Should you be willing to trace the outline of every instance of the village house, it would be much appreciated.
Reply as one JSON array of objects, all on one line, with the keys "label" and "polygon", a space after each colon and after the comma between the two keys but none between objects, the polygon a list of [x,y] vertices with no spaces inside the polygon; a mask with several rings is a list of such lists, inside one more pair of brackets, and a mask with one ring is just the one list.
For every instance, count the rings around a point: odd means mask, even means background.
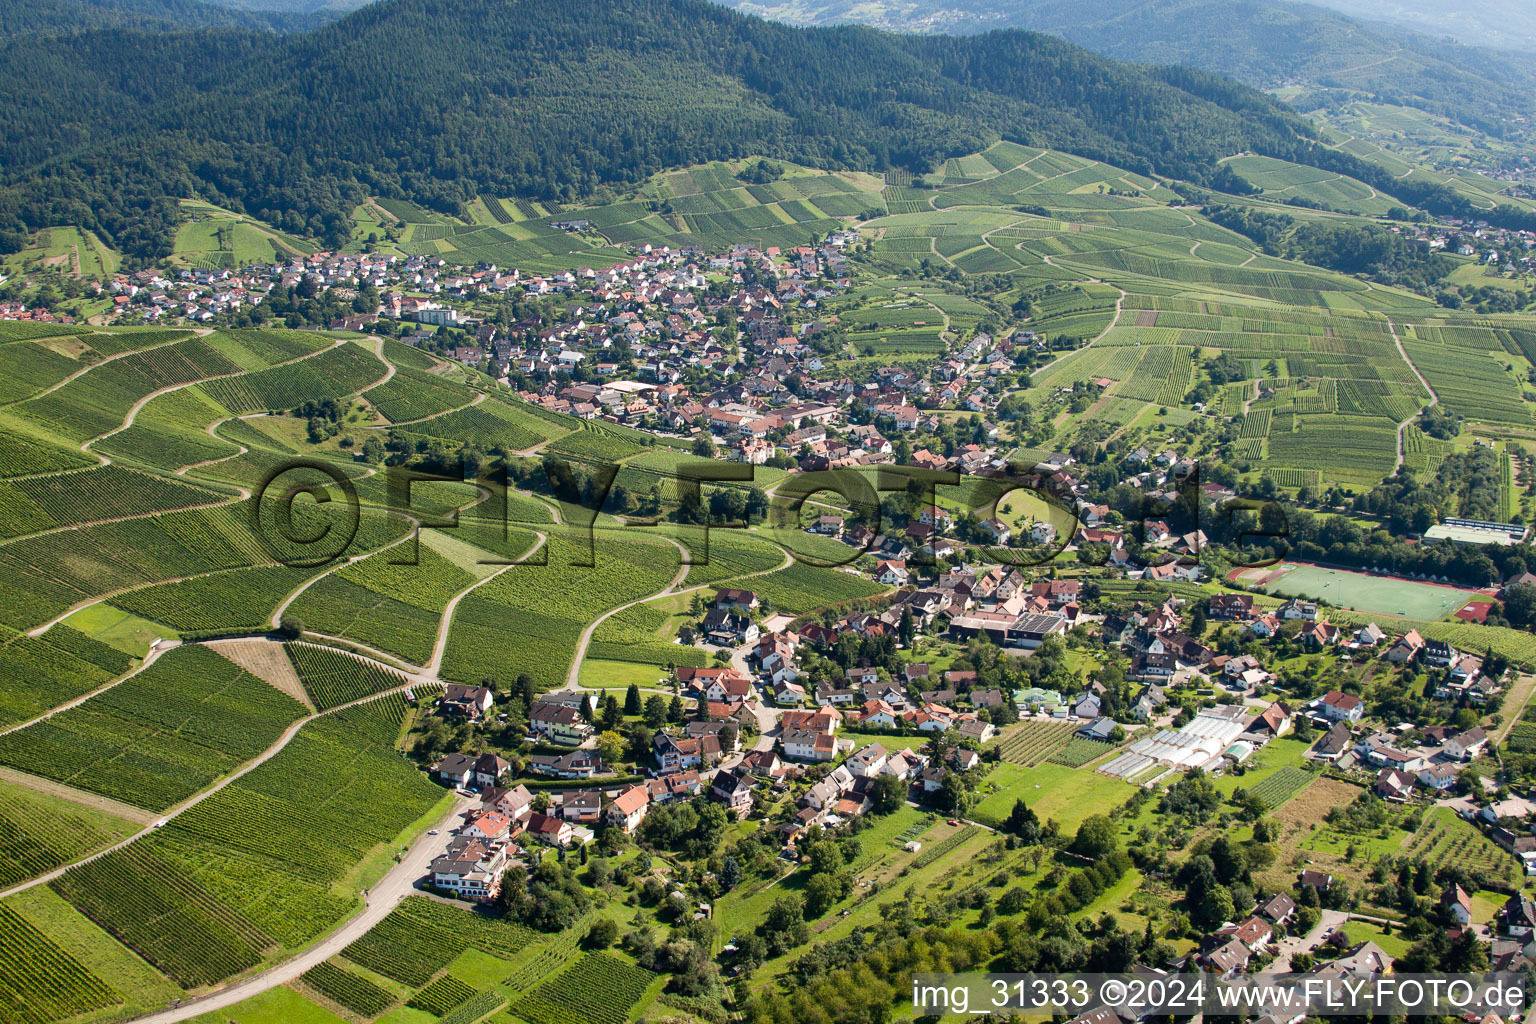
[{"label": "village house", "polygon": [[601,758],[593,751],[576,750],[569,753],[557,755],[532,755],[527,768],[534,773],[563,779],[582,779],[589,778],[602,770]]},{"label": "village house", "polygon": [[578,746],[593,734],[593,729],[582,717],[577,709],[566,705],[540,701],[535,702],[529,713],[530,730],[535,736],[561,746]]},{"label": "village house", "polygon": [[535,811],[530,814],[525,830],[525,834],[554,847],[567,848],[577,835],[574,825],[563,819]]},{"label": "village house", "polygon": [[446,717],[460,717],[473,721],[479,720],[493,705],[493,696],[489,688],[481,686],[467,686],[456,684],[448,684],[438,704],[439,711]]},{"label": "village house", "polygon": [[450,841],[445,853],[432,861],[429,871],[429,881],[434,888],[452,893],[462,898],[485,902],[494,898],[498,892],[501,878],[508,861],[508,844],[471,836],[457,836]]},{"label": "village house", "polygon": [[1482,727],[1474,727],[1445,739],[1443,748],[1445,755],[1459,761],[1471,761],[1486,749],[1488,738]]},{"label": "village house", "polygon": [[606,817],[609,824],[627,833],[633,833],[643,820],[649,808],[650,800],[648,788],[644,785],[636,784],[624,790],[610,802],[606,810]]},{"label": "village house", "polygon": [[1424,642],[1417,630],[1410,630],[1390,646],[1383,658],[1395,665],[1405,665],[1411,663],[1418,657],[1424,646]]},{"label": "village house", "polygon": [[1316,702],[1317,709],[1324,718],[1334,722],[1358,722],[1364,715],[1364,706],[1359,697],[1342,693],[1332,689]]},{"label": "village house", "polygon": [[653,749],[660,771],[664,773],[709,767],[718,762],[720,758],[719,737],[711,735],[697,737],[679,736],[663,731],[655,734],[653,738]]},{"label": "village house", "polygon": [[750,774],[739,769],[735,771],[721,771],[715,775],[711,788],[711,798],[721,803],[742,818],[752,810],[754,781]]},{"label": "village house", "polygon": [[433,771],[440,780],[455,787],[493,787],[509,769],[509,764],[499,756],[489,753],[474,755],[456,753],[447,755],[434,766]]}]

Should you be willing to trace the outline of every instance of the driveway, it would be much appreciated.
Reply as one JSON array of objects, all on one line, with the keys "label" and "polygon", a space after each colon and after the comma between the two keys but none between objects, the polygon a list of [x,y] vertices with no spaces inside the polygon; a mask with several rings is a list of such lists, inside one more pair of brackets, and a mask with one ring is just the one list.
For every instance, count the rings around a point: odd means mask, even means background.
[{"label": "driveway", "polygon": [[1276,973],[1289,972],[1289,958],[1295,952],[1311,952],[1319,946],[1325,937],[1325,933],[1340,927],[1349,919],[1349,914],[1345,911],[1325,909],[1321,911],[1318,922],[1305,936],[1289,935],[1275,944],[1280,951],[1270,970]]}]

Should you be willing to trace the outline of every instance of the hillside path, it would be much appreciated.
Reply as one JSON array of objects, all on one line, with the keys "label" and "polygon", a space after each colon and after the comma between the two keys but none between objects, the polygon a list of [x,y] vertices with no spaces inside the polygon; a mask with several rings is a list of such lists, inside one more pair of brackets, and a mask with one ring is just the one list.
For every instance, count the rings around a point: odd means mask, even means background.
[{"label": "hillside path", "polygon": [[1387,324],[1392,338],[1400,356],[1410,368],[1421,385],[1430,396],[1430,400],[1428,404],[1397,425],[1396,452],[1393,475],[1401,468],[1405,462],[1404,439],[1404,432],[1407,426],[1420,416],[1424,410],[1438,405],[1440,400],[1438,395],[1408,355],[1397,332],[1394,322],[1389,317]]}]

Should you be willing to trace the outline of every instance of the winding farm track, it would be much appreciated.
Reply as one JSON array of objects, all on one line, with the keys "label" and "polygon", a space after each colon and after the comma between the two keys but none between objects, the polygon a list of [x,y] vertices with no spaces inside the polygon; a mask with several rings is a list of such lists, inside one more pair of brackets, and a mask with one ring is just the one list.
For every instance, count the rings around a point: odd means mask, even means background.
[{"label": "winding farm track", "polygon": [[[537,541],[514,562],[497,568],[450,598],[439,619],[432,655],[425,666],[416,666],[385,651],[375,651],[344,638],[334,638],[351,648],[343,652],[361,662],[404,675],[403,685],[325,711],[309,713],[291,723],[267,749],[197,793],[161,813],[130,807],[135,821],[143,827],[125,839],[0,892],[0,899],[53,881],[71,869],[107,856],[154,832],[277,756],[307,724],[327,715],[396,694],[412,686],[436,684],[457,607],[467,595],[515,565],[525,563],[547,545],[549,533],[529,527]],[[264,972],[173,1007],[136,1019],[154,1024],[172,1024],[217,1011],[288,982],[336,954],[374,927],[410,892],[449,837],[422,835],[370,891],[364,908],[307,949]],[[683,563],[669,583],[656,592],[619,605],[596,617],[583,633],[572,655],[569,679],[575,684],[596,627],[616,613],[649,600],[706,589],[710,584],[683,588],[690,566],[688,549],[675,539],[666,538],[679,552]],[[64,703],[31,720],[0,730],[0,735],[22,729],[80,705],[148,668],[181,642],[158,643],[134,669],[92,691]],[[315,581],[346,565],[404,542],[419,532],[420,522],[407,515],[416,528],[378,550],[354,556],[312,576],[284,597],[271,617],[274,624]],[[131,428],[139,411],[157,396],[202,382],[198,381],[157,390],[134,403],[120,426],[80,445],[107,465],[111,460],[90,450],[91,444]],[[105,601],[117,594],[168,581],[156,580],[87,599],[29,633],[36,637],[80,608]],[[282,643],[277,638],[242,636],[204,642],[213,649],[223,644]],[[242,455],[249,449],[240,444],[235,455],[182,466],[176,475]],[[764,736],[776,726],[776,712],[766,708],[758,715]],[[383,377],[357,393],[382,385],[394,375],[395,366],[383,357],[381,340],[376,350],[389,369]],[[462,799],[437,825],[443,829],[466,808]],[[558,504],[545,501],[557,528],[563,520]],[[761,575],[782,569],[793,561],[787,553],[778,565],[747,576]],[[213,570],[182,578],[192,579],[231,571]],[[37,788],[57,785],[38,777]],[[221,420],[206,428],[215,437]],[[23,775],[15,784],[24,785],[35,777]],[[93,795],[80,790],[76,799],[93,799]],[[548,441],[527,450],[535,453]],[[243,498],[251,492],[240,487]],[[484,400],[482,393],[471,405]]]},{"label": "winding farm track", "polygon": [[181,645],[179,641],[167,641],[158,643],[150,650],[138,666],[110,680],[97,688],[52,708],[40,715],[29,720],[8,726],[0,730],[0,736],[16,732],[77,706],[98,695],[132,678],[150,667],[166,651]]},{"label": "winding farm track", "polygon": [[[25,632],[35,638],[77,611],[109,600],[113,597],[147,586],[193,580],[232,570],[218,569],[205,572],[136,584],[85,599],[72,605],[57,616]],[[139,399],[128,412],[122,424],[110,431],[87,440],[80,445],[80,450],[101,460],[97,468],[112,464],[111,458],[94,451],[89,446],[132,427],[138,413],[155,397],[223,377],[241,375],[232,374],[205,378],[159,389]],[[23,540],[64,532],[70,530],[151,517],[162,513],[147,513],[71,524],[0,540],[0,547]],[[192,511],[223,506],[251,498],[251,490],[240,485],[211,485],[199,480],[197,485],[212,488],[230,486],[236,492],[234,497],[178,509],[173,511]],[[175,341],[119,354],[85,368],[46,390],[21,401],[27,401],[49,393],[81,375],[114,359],[179,343],[188,339],[180,338]],[[375,354],[387,368],[384,376],[352,394],[378,387],[394,376],[396,368],[383,354],[384,339],[380,338],[375,347]],[[184,476],[191,470],[236,458],[250,450],[244,445],[236,445],[240,450],[232,455],[183,466],[175,471],[175,475]],[[273,366],[287,366],[332,351],[338,346],[349,343],[344,339],[337,339],[332,345]],[[274,618],[274,623],[290,602],[326,573],[322,572],[304,583],[286,599]],[[216,437],[217,427],[232,419],[259,418],[267,413],[255,413],[218,420],[206,428],[209,434]],[[81,467],[14,479],[25,479],[60,476],[86,471],[94,467]],[[204,336],[212,332],[208,329],[197,329],[190,332],[194,336]],[[363,475],[370,476],[378,471],[370,467]],[[355,556],[352,561],[365,556]]]},{"label": "winding farm track", "polygon": [[[220,507],[244,501],[252,496],[250,489],[240,485],[211,484],[205,481],[197,481],[196,485],[215,493],[224,487],[229,487],[237,493],[217,500],[183,507],[67,524],[4,539],[6,543],[55,534],[71,530],[152,517],[169,511],[184,512]],[[113,464],[111,458],[96,452],[90,447],[132,427],[139,412],[152,400],[165,394],[199,385],[209,381],[244,375],[246,370],[231,374],[222,374],[160,388],[138,399],[129,410],[121,424],[111,430],[82,442],[78,449],[101,460],[97,469]],[[317,356],[348,342],[339,338],[331,348],[319,350],[274,366],[288,366]],[[34,474],[33,479],[48,476],[62,476],[86,471],[94,467],[84,467],[43,474]],[[392,377],[396,368],[385,360],[388,370],[383,378],[367,387],[375,387]],[[79,372],[84,372],[104,364],[105,360]],[[190,467],[184,467],[176,473],[180,475]],[[382,338],[378,347],[382,350]]]},{"label": "winding farm track", "polygon": [[[138,399],[129,410],[120,426],[88,440],[81,445],[81,451],[88,451],[91,445],[125,431],[133,425],[137,415],[149,402],[162,395],[200,385],[206,382],[248,375],[250,371],[239,370],[234,373],[215,375],[159,388]],[[271,368],[286,367],[321,355],[347,343],[344,339],[337,339],[330,348],[320,349],[281,363],[274,364]],[[391,372],[385,379],[392,375],[393,367],[391,363],[390,368]],[[374,384],[368,387],[378,386]]]},{"label": "winding farm track", "polygon": [[432,655],[424,669],[427,676],[436,677],[440,670],[445,651],[453,616],[460,601],[476,589],[517,565],[525,563],[544,547],[549,536],[541,531],[533,531],[537,538],[535,544],[515,561],[502,566],[481,579],[476,581],[453,596],[447,603],[441,615],[434,644]]},{"label": "winding farm track", "polygon": [[593,620],[583,631],[574,650],[566,682],[567,687],[578,687],[580,672],[591,638],[600,624],[612,615],[647,601],[681,592],[676,589],[685,579],[690,568],[688,551],[681,543],[672,538],[664,538],[681,553],[681,563],[678,571],[668,585],[657,592],[625,603],[608,610]]},{"label": "winding farm track", "polygon": [[[0,892],[0,900],[57,878],[73,868],[86,864],[125,847],[131,843],[150,834],[163,823],[174,819],[268,761],[282,751],[304,725],[321,717],[401,692],[406,689],[433,681],[418,676],[403,685],[316,713],[309,714],[291,723],[271,746],[210,786],[157,815],[156,822],[121,841]],[[209,647],[229,642],[251,643],[253,638],[247,637],[224,641],[207,641]],[[399,673],[393,666],[378,662],[377,666]],[[350,656],[369,662],[373,660],[351,652]],[[281,643],[276,640],[266,640],[271,643]]]},{"label": "winding farm track", "polygon": [[[188,337],[179,337],[162,343],[141,348],[128,350],[108,356],[95,363],[85,366],[45,389],[31,395],[8,402],[0,403],[0,407],[8,407],[42,398],[65,386],[82,375],[109,363],[126,357],[153,351],[187,341]],[[198,329],[180,329],[190,336],[201,337],[212,333],[211,329],[202,328]]]},{"label": "winding farm track", "polygon": [[262,412],[228,417],[213,421],[205,430],[211,436],[225,443],[235,444],[237,451],[232,454],[212,459],[204,460],[180,467],[174,472],[179,476],[184,476],[190,471],[224,462],[248,453],[250,449],[245,445],[232,442],[220,437],[217,432],[218,428],[224,424],[233,420],[241,420],[263,418],[270,414]]},{"label": "winding farm track", "polygon": [[[1060,358],[1067,359],[1074,357],[1078,353],[1086,351],[1093,345],[1104,338],[1113,328],[1117,326],[1123,311],[1123,305],[1129,293],[1117,285],[1109,284],[1118,294],[1115,304],[1114,315],[1110,323],[1101,332],[1078,349]],[[1055,268],[1081,274],[1082,272],[1063,267],[1055,263],[1050,255],[1041,256],[1043,262]],[[1107,284],[1100,278],[1084,275],[1084,279],[1092,283]]]},{"label": "winding farm track", "polygon": [[1400,356],[1410,368],[1430,398],[1429,403],[1397,426],[1397,442],[1396,457],[1393,471],[1394,475],[1404,465],[1405,457],[1403,436],[1406,427],[1421,415],[1424,410],[1438,405],[1440,400],[1438,395],[1407,354],[1392,320],[1388,317],[1387,322],[1390,334]]},{"label": "winding farm track", "polygon": [[[387,423],[362,425],[360,429],[375,431],[387,431],[397,427],[420,423],[448,416],[469,409],[482,403],[487,396],[485,392],[477,392],[473,400],[463,405],[425,416],[407,420],[391,421]],[[375,389],[383,384],[382,380],[359,394],[366,399],[367,391]]]}]

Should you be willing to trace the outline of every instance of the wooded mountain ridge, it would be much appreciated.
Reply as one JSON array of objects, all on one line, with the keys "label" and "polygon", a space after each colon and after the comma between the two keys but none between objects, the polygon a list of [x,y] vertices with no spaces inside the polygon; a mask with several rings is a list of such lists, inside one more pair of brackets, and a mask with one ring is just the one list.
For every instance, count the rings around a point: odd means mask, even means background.
[{"label": "wooded mountain ridge", "polygon": [[927,170],[946,157],[978,151],[1000,138],[1073,152],[1136,171],[1219,185],[1232,179],[1216,161],[1243,151],[1330,165],[1368,181],[1382,172],[1316,145],[1310,124],[1256,90],[1198,70],[1119,64],[1053,37],[1016,30],[961,37],[897,35],[855,26],[801,30],[749,17],[701,0],[622,0],[568,4],[552,0],[387,0],[308,32],[106,30],[10,41],[0,51],[0,230],[12,235],[59,223],[90,227],[130,256],[145,260],[169,252],[181,197],[202,197],[292,231],[338,244],[348,236],[350,211],[368,194],[403,197],[449,213],[481,192],[568,201],[639,181],[664,168],[757,153],[826,168]]},{"label": "wooded mountain ridge", "polygon": [[1013,26],[1052,34],[1113,59],[1190,66],[1225,74],[1262,89],[1288,83],[1357,91],[1386,103],[1418,107],[1501,137],[1528,129],[1527,120],[1536,114],[1536,78],[1528,54],[1500,51],[1416,33],[1402,25],[1360,20],[1313,4],[1274,0],[723,0],[736,9],[797,25],[865,24],[893,31],[969,34]]}]

